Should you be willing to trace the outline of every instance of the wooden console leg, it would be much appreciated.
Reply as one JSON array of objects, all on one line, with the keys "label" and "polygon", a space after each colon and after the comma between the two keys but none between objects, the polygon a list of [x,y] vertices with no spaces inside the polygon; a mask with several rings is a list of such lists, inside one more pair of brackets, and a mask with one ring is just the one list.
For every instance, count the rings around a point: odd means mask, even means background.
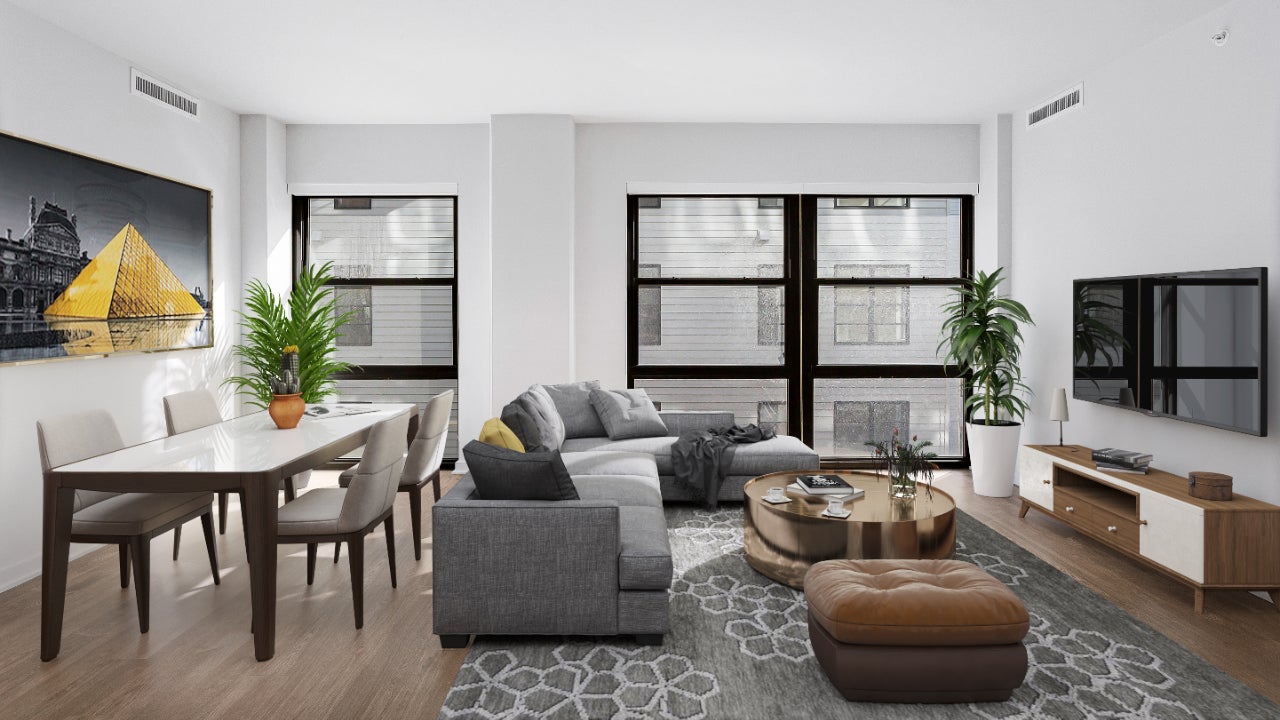
[{"label": "wooden console leg", "polygon": [[1280,612],[1280,589],[1272,589],[1267,591],[1268,594],[1277,612]]},{"label": "wooden console leg", "polygon": [[1204,615],[1204,608],[1205,592],[1203,588],[1195,588],[1194,593],[1194,610],[1197,615]]},{"label": "wooden console leg", "polygon": [[1022,500],[1020,508],[1018,518],[1025,518],[1030,508],[1030,504],[1026,501]]}]

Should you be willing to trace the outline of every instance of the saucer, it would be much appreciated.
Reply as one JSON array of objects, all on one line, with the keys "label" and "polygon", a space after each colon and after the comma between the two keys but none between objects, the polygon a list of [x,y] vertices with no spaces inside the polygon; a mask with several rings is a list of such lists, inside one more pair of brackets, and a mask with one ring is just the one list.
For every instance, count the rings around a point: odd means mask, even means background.
[{"label": "saucer", "polygon": [[839,519],[843,519],[848,518],[851,514],[851,512],[847,510],[841,513],[834,513],[827,509],[822,512],[821,515],[828,517]]},{"label": "saucer", "polygon": [[771,504],[783,504],[791,502],[791,498],[784,495],[781,499],[774,499],[765,494],[760,498],[764,501]]}]

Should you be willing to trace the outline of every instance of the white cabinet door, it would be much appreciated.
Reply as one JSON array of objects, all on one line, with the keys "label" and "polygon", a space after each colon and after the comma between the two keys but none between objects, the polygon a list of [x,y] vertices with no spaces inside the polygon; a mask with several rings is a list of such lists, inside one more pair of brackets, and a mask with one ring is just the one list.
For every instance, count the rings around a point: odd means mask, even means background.
[{"label": "white cabinet door", "polygon": [[1149,559],[1197,582],[1204,582],[1204,515],[1202,509],[1152,491],[1141,491],[1140,496],[1140,518],[1146,523],[1140,527],[1140,554]]},{"label": "white cabinet door", "polygon": [[1053,487],[1051,483],[1053,474],[1053,457],[1027,446],[1023,446],[1020,451],[1019,466],[1019,489],[1021,497],[1047,510],[1053,510]]}]

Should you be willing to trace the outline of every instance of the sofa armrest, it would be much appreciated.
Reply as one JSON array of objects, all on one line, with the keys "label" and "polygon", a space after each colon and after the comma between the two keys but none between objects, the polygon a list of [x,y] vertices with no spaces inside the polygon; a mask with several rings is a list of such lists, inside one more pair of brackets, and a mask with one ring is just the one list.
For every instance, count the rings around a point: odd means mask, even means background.
[{"label": "sofa armrest", "polygon": [[463,478],[432,510],[434,631],[438,634],[520,633],[611,634],[616,632],[620,531],[619,506],[615,500],[536,501],[474,499],[470,478]]},{"label": "sofa armrest", "polygon": [[692,411],[674,410],[672,411],[660,411],[659,414],[668,430],[668,436],[677,436],[690,431],[700,432],[715,427],[725,427],[735,424],[734,414],[730,411]]}]

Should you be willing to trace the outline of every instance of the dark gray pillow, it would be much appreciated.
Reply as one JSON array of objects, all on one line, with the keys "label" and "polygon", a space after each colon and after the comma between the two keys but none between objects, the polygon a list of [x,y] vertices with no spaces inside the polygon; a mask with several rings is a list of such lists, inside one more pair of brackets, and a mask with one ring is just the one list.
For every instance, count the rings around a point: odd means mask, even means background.
[{"label": "dark gray pillow", "polygon": [[579,382],[540,386],[551,398],[564,425],[565,438],[602,437],[606,435],[606,431],[590,401],[591,390],[600,388],[599,381],[581,381]]},{"label": "dark gray pillow", "polygon": [[564,426],[554,403],[547,392],[540,385],[534,385],[519,396],[514,401],[524,408],[537,424],[541,438],[542,445],[549,450],[558,450],[565,438]]},{"label": "dark gray pillow", "polygon": [[579,495],[558,451],[531,453],[522,453],[474,440],[462,448],[478,497],[485,500],[578,500]]},{"label": "dark gray pillow", "polygon": [[667,428],[644,389],[614,390],[593,389],[590,396],[591,402],[596,410],[610,439],[617,440],[634,438],[667,436]]},{"label": "dark gray pillow", "polygon": [[526,452],[546,452],[547,448],[542,444],[541,435],[537,424],[521,404],[513,402],[503,407],[500,416],[501,422],[509,428],[520,441]]}]

